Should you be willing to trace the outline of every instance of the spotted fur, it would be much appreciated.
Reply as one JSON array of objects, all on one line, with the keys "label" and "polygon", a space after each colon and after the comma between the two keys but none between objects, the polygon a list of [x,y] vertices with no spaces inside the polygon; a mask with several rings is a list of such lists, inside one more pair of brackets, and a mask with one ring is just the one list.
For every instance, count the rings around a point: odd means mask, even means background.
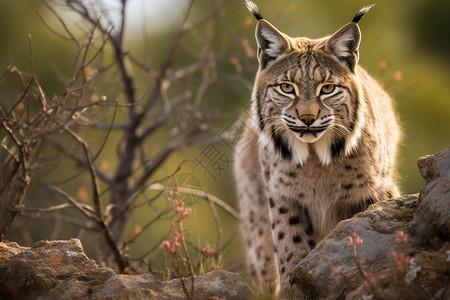
[{"label": "spotted fur", "polygon": [[236,148],[235,175],[242,219],[241,227],[247,250],[250,273],[262,287],[267,287],[276,292],[280,286],[283,291],[290,287],[289,277],[292,270],[339,221],[351,217],[372,203],[399,195],[394,178],[395,160],[400,131],[390,98],[372,77],[358,63],[361,32],[357,23],[371,7],[366,7],[359,11],[352,21],[332,35],[320,39],[292,38],[277,29],[264,19],[254,3],[247,0],[246,4],[258,20],[256,31],[259,67],[255,80],[252,96],[252,107],[245,131]]}]

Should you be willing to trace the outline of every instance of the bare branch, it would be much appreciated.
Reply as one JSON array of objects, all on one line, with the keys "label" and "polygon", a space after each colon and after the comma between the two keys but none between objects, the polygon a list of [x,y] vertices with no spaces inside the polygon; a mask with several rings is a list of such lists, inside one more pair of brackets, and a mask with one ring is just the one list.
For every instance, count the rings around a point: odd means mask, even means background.
[{"label": "bare branch", "polygon": [[122,256],[109,228],[104,219],[101,203],[100,195],[101,195],[98,179],[95,168],[94,168],[92,159],[89,152],[89,148],[86,142],[74,132],[67,128],[64,130],[75,139],[83,148],[86,157],[88,169],[91,176],[91,180],[93,192],[93,200],[96,212],[96,218],[98,223],[102,229],[105,238],[112,250],[119,268],[122,271],[124,271],[127,265],[126,259]]},{"label": "bare branch", "polygon": [[136,182],[134,186],[133,190],[139,189],[139,187],[143,186],[147,180],[168,157],[173,151],[180,149],[183,145],[179,143],[173,142],[172,142],[156,156],[150,165],[151,166],[146,166],[143,174]]},{"label": "bare branch", "polygon": [[63,197],[63,199],[67,202],[68,202],[80,211],[83,215],[89,219],[93,219],[94,221],[98,222],[97,217],[95,214],[95,210],[89,206],[82,204],[81,204],[77,201],[70,195],[66,192],[57,186],[47,182],[42,182],[45,186],[48,189]]},{"label": "bare branch", "polygon": [[78,40],[72,33],[69,29],[65,21],[64,20],[46,0],[41,0],[41,1],[50,11],[58,20],[59,22],[63,27],[65,32],[68,34],[69,38],[66,37],[55,30],[50,26],[42,16],[39,12],[38,14],[39,18],[48,29],[55,34],[60,37],[67,40],[71,40],[75,42],[79,47],[80,45],[78,41]]},{"label": "bare branch", "polygon": [[[46,214],[51,213],[69,208],[77,208],[77,206],[71,203],[64,203],[66,204],[62,204],[49,207],[45,208],[33,208],[25,207],[15,208],[11,208],[10,210],[18,213],[21,215],[25,215],[32,218],[37,218],[41,217],[41,214]],[[89,205],[79,204],[80,207],[83,207],[83,209],[92,211],[92,209]]]},{"label": "bare branch", "polygon": [[185,34],[184,27],[187,22],[193,3],[193,0],[190,0],[185,13],[179,30],[177,35],[174,40],[163,63],[162,62],[161,70],[156,80],[154,89],[146,102],[144,106],[143,111],[139,116],[139,124],[141,119],[145,116],[145,113],[151,109],[160,95],[162,84],[168,70],[172,64],[173,57],[176,51],[181,40]]},{"label": "bare branch", "polygon": [[31,34],[28,35],[29,41],[29,57],[31,70],[33,75],[32,79],[36,85],[39,95],[39,99],[41,103],[42,110],[47,113],[47,100],[44,92],[36,76],[35,77],[34,61],[33,57],[32,40]]}]

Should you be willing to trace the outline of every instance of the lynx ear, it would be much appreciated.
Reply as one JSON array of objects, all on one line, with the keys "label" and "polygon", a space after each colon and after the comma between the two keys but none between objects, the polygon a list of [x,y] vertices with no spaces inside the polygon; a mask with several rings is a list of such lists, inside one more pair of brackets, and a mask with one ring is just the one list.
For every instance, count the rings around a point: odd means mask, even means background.
[{"label": "lynx ear", "polygon": [[290,44],[287,36],[286,36],[275,28],[275,27],[268,22],[262,19],[260,19],[257,24],[256,31],[256,38],[258,45],[258,59],[260,64],[263,69],[269,61],[275,59],[284,53],[288,52],[290,49]]},{"label": "lynx ear", "polygon": [[328,42],[328,46],[331,51],[338,59],[344,63],[349,67],[351,71],[354,71],[358,62],[359,58],[359,48],[361,35],[359,27],[355,22],[351,22],[343,27],[332,36],[330,37]]}]

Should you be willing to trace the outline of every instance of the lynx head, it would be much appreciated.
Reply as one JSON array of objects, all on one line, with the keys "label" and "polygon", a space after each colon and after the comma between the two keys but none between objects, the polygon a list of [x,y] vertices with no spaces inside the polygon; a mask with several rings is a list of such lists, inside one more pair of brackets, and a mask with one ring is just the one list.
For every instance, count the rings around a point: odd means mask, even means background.
[{"label": "lynx head", "polygon": [[360,38],[361,34],[357,22],[372,6],[361,9],[352,21],[330,36],[319,39],[293,38],[281,32],[263,18],[253,1],[246,1],[247,6],[257,19],[256,36],[259,66],[254,85],[252,100],[254,119],[261,131],[260,140],[263,144],[274,148],[284,159],[293,160],[303,165],[314,150],[323,165],[329,164],[332,160],[341,155],[349,155],[357,144],[364,124],[365,104],[357,75]]}]

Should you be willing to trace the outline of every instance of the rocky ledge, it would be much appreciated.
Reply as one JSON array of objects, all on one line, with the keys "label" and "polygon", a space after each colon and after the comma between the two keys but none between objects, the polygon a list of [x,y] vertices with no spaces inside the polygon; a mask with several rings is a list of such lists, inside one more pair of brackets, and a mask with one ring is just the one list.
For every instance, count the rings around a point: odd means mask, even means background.
[{"label": "rocky ledge", "polygon": [[[68,241],[39,241],[32,248],[22,247],[15,243],[0,243],[0,299],[100,299],[105,300],[112,299],[186,299],[180,279],[163,282],[151,274],[133,275],[117,274],[111,269],[97,265],[95,261],[89,259],[84,252],[80,240],[72,239]],[[195,293],[193,299],[244,299],[249,297],[249,289],[247,285],[238,274],[220,270],[216,270],[194,279]],[[185,283],[190,292],[191,279],[186,277]]]},{"label": "rocky ledge", "polygon": [[438,154],[419,158],[418,164],[421,175],[426,181],[426,185],[418,195],[405,196],[371,205],[367,210],[339,223],[335,228],[306,258],[299,262],[291,277],[293,293],[300,299],[450,299],[450,151],[450,146]]}]

